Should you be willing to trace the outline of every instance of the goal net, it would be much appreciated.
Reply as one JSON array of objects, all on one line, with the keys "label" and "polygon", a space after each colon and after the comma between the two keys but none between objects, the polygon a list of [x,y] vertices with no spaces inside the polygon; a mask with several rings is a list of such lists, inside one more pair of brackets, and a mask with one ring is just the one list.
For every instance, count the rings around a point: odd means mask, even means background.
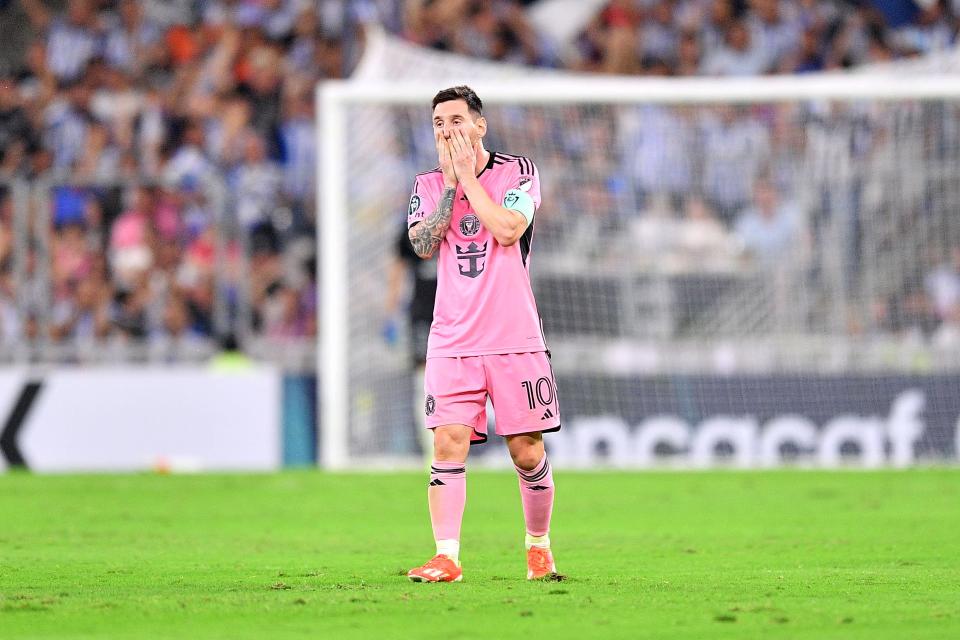
[{"label": "goal net", "polygon": [[[834,465],[905,465],[920,460],[956,459],[960,440],[960,85],[939,77],[903,78],[863,75],[739,80],[586,79],[554,78],[471,83],[483,100],[489,127],[486,148],[531,157],[541,173],[543,204],[535,219],[530,273],[558,383],[564,429],[547,438],[554,464],[584,467]],[[384,336],[389,273],[415,174],[436,166],[429,105],[434,92],[450,84],[367,81],[323,84],[318,90],[320,164],[322,321],[319,362],[322,460],[329,468],[420,459],[416,414],[423,411],[402,314],[396,340]],[[478,457],[507,462],[494,443]]]}]

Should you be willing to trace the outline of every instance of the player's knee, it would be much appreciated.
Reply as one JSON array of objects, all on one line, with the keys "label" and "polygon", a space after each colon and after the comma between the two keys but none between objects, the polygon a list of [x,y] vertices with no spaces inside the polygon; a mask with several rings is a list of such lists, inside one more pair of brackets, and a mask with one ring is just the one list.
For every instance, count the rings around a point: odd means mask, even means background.
[{"label": "player's knee", "polygon": [[525,470],[531,470],[535,469],[542,459],[544,452],[542,448],[534,445],[519,447],[511,450],[511,454],[514,464],[518,467]]},{"label": "player's knee", "polygon": [[524,434],[513,436],[507,436],[507,442],[509,451],[514,464],[519,468],[525,470],[533,470],[539,465],[545,454],[544,446],[541,433],[535,434]]},{"label": "player's knee", "polygon": [[470,446],[470,437],[469,430],[443,427],[439,427],[434,430],[434,445],[435,459],[449,461],[459,461],[465,458]]}]

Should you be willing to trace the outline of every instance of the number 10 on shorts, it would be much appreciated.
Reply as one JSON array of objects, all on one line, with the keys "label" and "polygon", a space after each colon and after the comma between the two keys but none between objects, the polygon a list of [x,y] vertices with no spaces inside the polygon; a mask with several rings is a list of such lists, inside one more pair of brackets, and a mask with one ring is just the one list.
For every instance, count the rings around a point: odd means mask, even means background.
[{"label": "number 10 on shorts", "polygon": [[555,389],[551,380],[547,377],[541,377],[534,382],[529,380],[522,381],[521,385],[526,392],[528,401],[529,409],[533,410],[540,406],[547,407],[553,403],[555,395]]}]

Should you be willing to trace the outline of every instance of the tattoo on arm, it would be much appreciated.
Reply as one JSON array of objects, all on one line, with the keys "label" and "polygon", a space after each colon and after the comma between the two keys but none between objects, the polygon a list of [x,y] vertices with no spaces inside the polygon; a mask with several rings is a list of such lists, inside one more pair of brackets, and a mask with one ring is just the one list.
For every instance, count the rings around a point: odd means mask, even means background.
[{"label": "tattoo on arm", "polygon": [[445,234],[450,225],[454,203],[456,189],[447,186],[443,192],[435,210],[420,223],[413,227],[408,235],[415,253],[422,258],[430,258],[440,245]]}]

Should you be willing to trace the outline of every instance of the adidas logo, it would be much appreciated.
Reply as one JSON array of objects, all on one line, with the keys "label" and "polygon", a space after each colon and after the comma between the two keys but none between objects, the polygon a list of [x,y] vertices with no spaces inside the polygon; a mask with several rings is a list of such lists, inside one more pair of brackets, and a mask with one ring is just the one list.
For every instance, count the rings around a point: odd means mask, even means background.
[{"label": "adidas logo", "polygon": [[548,408],[545,412],[541,418],[541,420],[545,420],[554,417],[554,415],[552,411]]},{"label": "adidas logo", "polygon": [[540,485],[536,485],[528,488],[532,491],[543,491],[548,489],[549,487],[544,486]]},{"label": "adidas logo", "polygon": [[445,486],[445,482],[444,484],[440,479],[433,479],[429,484],[429,486]]}]

